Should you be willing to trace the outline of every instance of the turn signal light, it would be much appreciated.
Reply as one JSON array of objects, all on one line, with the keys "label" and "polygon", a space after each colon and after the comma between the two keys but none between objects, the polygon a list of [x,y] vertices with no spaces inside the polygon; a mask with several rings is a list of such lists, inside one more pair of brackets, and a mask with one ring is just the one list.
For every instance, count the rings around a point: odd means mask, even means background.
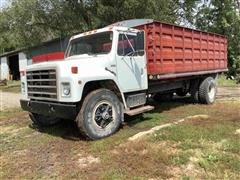
[{"label": "turn signal light", "polygon": [[22,77],[26,75],[25,71],[20,71],[20,73]]},{"label": "turn signal light", "polygon": [[73,74],[77,74],[78,72],[78,67],[71,67],[71,70]]}]

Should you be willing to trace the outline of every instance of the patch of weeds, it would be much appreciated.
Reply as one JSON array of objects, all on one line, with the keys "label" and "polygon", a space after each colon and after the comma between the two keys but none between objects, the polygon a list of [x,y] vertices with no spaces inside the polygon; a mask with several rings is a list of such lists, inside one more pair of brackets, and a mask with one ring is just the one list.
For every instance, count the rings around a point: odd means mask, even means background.
[{"label": "patch of weeds", "polygon": [[206,154],[208,155],[203,155],[198,161],[198,165],[206,171],[210,170],[209,169],[210,167],[212,171],[213,167],[213,166],[216,166],[216,164],[213,164],[218,161],[217,156],[212,154]]},{"label": "patch of weeds", "polygon": [[[4,152],[11,149],[18,148],[26,139],[24,137],[33,133],[33,130],[27,127],[19,127],[15,125],[6,128],[5,132],[3,128],[3,130],[0,134],[0,142],[1,140],[0,148],[0,152]],[[10,142],[12,143],[9,143]]]},{"label": "patch of weeds", "polygon": [[207,153],[202,155],[198,162],[199,166],[207,171],[220,172],[218,171],[222,169],[222,171],[228,169],[232,171],[239,172],[240,172],[240,166],[239,159],[238,159],[232,155],[220,152],[218,153]]},{"label": "patch of weeds", "polygon": [[224,87],[237,87],[238,85],[236,81],[237,80],[226,79],[228,78],[224,75],[220,75],[217,81],[218,85]]},{"label": "patch of weeds", "polygon": [[182,165],[187,164],[191,156],[191,153],[187,151],[182,151],[178,153],[172,157],[172,161],[174,165]]},{"label": "patch of weeds", "polygon": [[[58,137],[48,134],[46,134],[39,132],[35,129],[29,128],[31,127],[26,127],[20,128],[16,126],[16,128],[15,129],[13,125],[13,128],[6,132],[0,137],[2,142],[0,145],[0,152],[8,152],[12,150],[19,150],[27,148],[35,145],[39,145],[47,143],[58,138]],[[34,136],[34,134],[37,134],[37,136]]]},{"label": "patch of weeds", "polygon": [[171,164],[170,160],[170,156],[166,151],[158,149],[158,150],[154,152],[153,150],[153,154],[156,159],[156,161],[160,162],[166,165],[170,165]]},{"label": "patch of weeds", "polygon": [[12,109],[7,109],[3,111],[0,111],[0,120],[3,118],[9,117],[15,115],[16,113],[23,112],[21,108],[10,108]]},{"label": "patch of weeds", "polygon": [[240,154],[240,142],[239,138],[235,137],[237,138],[228,139],[225,141],[223,143],[220,149],[224,151],[230,152],[238,154]]},{"label": "patch of weeds", "polygon": [[43,144],[48,142],[52,139],[51,138],[44,136],[43,136],[36,138],[27,138],[18,136],[11,139],[11,143],[7,142],[2,142],[0,147],[2,152],[6,152],[10,150],[19,150],[27,148],[32,146],[37,145]]},{"label": "patch of weeds", "polygon": [[203,137],[204,136],[206,136],[206,134],[207,133],[203,132],[207,130],[200,131],[199,128],[193,127],[195,126],[187,125],[179,125],[175,126],[169,127],[163,130],[163,132],[161,132],[161,130],[156,133],[157,134],[155,137],[156,140],[169,140],[177,142],[182,142],[187,141],[187,140],[191,142],[192,141],[196,141]]},{"label": "patch of weeds", "polygon": [[169,178],[170,176],[167,171],[166,167],[171,164],[171,160],[168,152],[161,147],[161,145],[155,144],[149,142],[145,139],[144,139],[137,142],[129,142],[117,147],[116,148],[112,154],[112,158],[110,162],[108,162],[108,165],[115,168],[120,167],[125,170],[123,171],[130,177],[132,177],[130,179],[135,176],[137,178],[141,177],[145,178],[154,177]]},{"label": "patch of weeds", "polygon": [[130,178],[133,180],[145,180],[146,178],[135,176]]},{"label": "patch of weeds", "polygon": [[235,156],[234,156],[230,154],[222,153],[223,154],[219,155],[219,164],[222,165],[231,170],[233,170],[238,173],[240,172],[240,159]]},{"label": "patch of weeds", "polygon": [[146,113],[144,114],[140,116],[140,115],[136,117],[128,117],[126,120],[127,125],[128,125],[133,128],[138,129],[142,129],[149,128],[154,126],[159,125],[166,122],[169,119],[163,115],[159,113]]},{"label": "patch of weeds", "polygon": [[[199,142],[195,142],[190,139],[186,139],[186,140],[182,142],[179,146],[182,150],[197,149],[201,149],[205,147],[206,145],[207,144],[203,144]],[[200,139],[199,141],[201,141]]]},{"label": "patch of weeds", "polygon": [[180,179],[185,180],[190,180],[192,179],[188,176],[184,176]]},{"label": "patch of weeds", "polygon": [[106,180],[123,180],[127,179],[127,176],[125,171],[119,168],[120,169],[112,169],[114,168],[111,169],[107,171],[102,175],[101,179]]},{"label": "patch of weeds", "polygon": [[190,144],[193,143],[197,146],[196,142],[197,143],[198,143],[203,140],[212,141],[217,142],[224,138],[228,138],[229,136],[231,137],[235,129],[235,127],[230,123],[226,123],[216,124],[216,123],[210,127],[206,128],[204,127],[194,126],[186,124],[174,126],[167,128],[162,132],[161,130],[156,133],[155,139],[158,140],[170,140],[178,142],[184,142],[186,146],[183,146],[185,149],[188,145],[188,147],[192,148]]},{"label": "patch of weeds", "polygon": [[126,139],[136,133],[134,130],[127,127],[124,127],[126,128],[120,130],[119,132],[115,134],[110,137],[106,138],[96,141],[91,141],[90,144],[91,151],[94,153],[101,153],[107,151],[109,151],[116,146],[126,141]]}]

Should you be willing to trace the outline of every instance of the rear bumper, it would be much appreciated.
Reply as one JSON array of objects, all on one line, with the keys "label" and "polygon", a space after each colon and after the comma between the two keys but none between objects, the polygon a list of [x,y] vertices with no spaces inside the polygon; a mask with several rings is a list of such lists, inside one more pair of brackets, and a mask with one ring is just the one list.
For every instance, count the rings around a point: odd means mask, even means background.
[{"label": "rear bumper", "polygon": [[56,117],[66,119],[75,119],[77,115],[77,105],[67,104],[56,103],[48,102],[37,101],[25,100],[20,100],[20,103],[23,110],[30,112],[47,116]]}]

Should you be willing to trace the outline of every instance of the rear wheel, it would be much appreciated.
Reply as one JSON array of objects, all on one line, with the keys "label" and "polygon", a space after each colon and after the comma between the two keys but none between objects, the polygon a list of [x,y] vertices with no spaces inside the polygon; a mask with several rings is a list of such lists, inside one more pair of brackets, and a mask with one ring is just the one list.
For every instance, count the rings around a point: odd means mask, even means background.
[{"label": "rear wheel", "polygon": [[194,103],[198,103],[199,101],[199,80],[197,80],[193,82],[192,81],[190,91],[191,97],[191,101]]},{"label": "rear wheel", "polygon": [[38,126],[42,127],[46,127],[51,126],[56,124],[61,120],[58,118],[47,116],[42,115],[34,113],[29,113],[29,116],[30,118],[33,122],[35,124]]},{"label": "rear wheel", "polygon": [[214,78],[212,77],[208,77],[202,81],[199,87],[199,99],[201,103],[206,104],[210,104],[214,103],[216,97],[217,89],[216,82]]},{"label": "rear wheel", "polygon": [[123,109],[122,104],[119,100],[117,96],[111,91],[106,89],[100,89],[92,92],[87,95],[83,103],[80,111],[76,119],[77,124],[82,134],[88,138],[94,140],[103,138],[109,136],[113,134],[118,130],[123,119]]}]

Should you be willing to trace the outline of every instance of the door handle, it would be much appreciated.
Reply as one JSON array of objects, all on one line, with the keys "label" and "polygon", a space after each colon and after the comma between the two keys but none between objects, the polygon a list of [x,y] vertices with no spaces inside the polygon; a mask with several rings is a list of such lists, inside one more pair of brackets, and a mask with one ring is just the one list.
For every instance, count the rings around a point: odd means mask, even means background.
[{"label": "door handle", "polygon": [[105,66],[105,70],[110,72],[111,73],[115,76],[116,76],[116,73],[115,72],[111,70],[106,67]]},{"label": "door handle", "polygon": [[144,72],[142,67],[141,70],[141,75],[143,75],[143,71]]}]

